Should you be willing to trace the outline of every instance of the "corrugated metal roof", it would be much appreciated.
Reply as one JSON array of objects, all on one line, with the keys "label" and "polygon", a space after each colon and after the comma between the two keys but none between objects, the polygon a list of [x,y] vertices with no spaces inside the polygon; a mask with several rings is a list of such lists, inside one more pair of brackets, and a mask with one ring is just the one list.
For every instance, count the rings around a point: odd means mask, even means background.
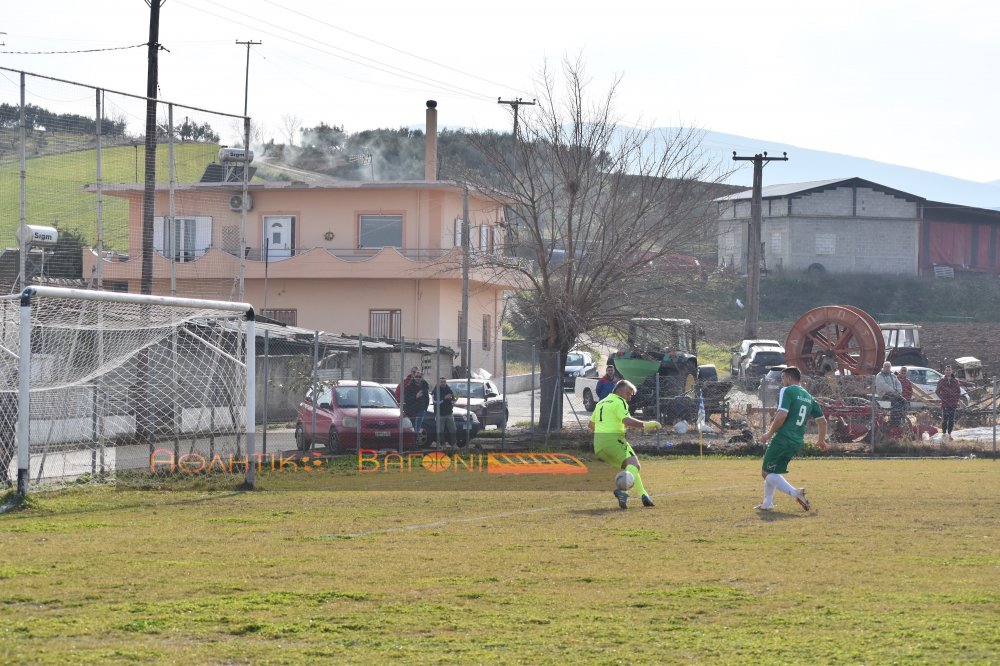
[{"label": "corrugated metal roof", "polygon": [[[762,198],[775,198],[825,188],[838,183],[854,180],[854,178],[837,178],[832,179],[799,183],[789,183],[772,185],[762,188]],[[716,201],[739,200],[748,200],[752,198],[752,188],[714,199]]]}]

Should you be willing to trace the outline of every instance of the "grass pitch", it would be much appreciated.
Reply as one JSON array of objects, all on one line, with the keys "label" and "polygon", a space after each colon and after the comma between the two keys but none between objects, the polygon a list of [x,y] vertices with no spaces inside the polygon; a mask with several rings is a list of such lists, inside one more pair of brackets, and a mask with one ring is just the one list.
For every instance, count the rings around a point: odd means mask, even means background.
[{"label": "grass pitch", "polygon": [[777,495],[778,511],[760,515],[751,508],[761,497],[758,459],[657,459],[644,462],[643,477],[658,506],[619,511],[610,492],[613,471],[607,468],[608,490],[548,492],[334,491],[302,488],[330,486],[328,475],[297,476],[295,490],[278,474],[262,478],[260,491],[134,490],[94,487],[34,495],[26,508],[0,517],[0,663],[552,663],[996,663],[1000,654],[1000,465],[991,460],[793,460],[789,481],[808,488],[815,510],[806,514],[788,496]]}]

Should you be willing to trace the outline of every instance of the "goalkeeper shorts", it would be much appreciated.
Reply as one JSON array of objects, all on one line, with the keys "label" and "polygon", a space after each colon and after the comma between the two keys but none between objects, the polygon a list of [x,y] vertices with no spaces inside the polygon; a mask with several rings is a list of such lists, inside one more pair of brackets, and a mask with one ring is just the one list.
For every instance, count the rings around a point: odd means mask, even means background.
[{"label": "goalkeeper shorts", "polygon": [[627,459],[636,455],[630,444],[624,439],[624,435],[620,433],[597,433],[595,436],[594,445],[595,455],[603,461],[616,468],[620,468],[623,462]]}]

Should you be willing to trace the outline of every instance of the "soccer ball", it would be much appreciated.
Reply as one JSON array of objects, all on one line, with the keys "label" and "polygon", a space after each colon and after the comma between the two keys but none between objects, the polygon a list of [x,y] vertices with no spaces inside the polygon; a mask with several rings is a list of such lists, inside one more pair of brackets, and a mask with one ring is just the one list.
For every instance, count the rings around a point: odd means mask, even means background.
[{"label": "soccer ball", "polygon": [[615,483],[618,489],[623,490],[629,490],[634,486],[635,480],[634,475],[628,471],[620,471],[615,478]]}]

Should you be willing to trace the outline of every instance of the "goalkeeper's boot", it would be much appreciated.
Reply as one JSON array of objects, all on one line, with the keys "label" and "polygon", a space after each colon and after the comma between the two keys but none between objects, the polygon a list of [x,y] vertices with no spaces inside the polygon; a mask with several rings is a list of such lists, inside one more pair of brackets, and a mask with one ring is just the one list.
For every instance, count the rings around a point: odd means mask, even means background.
[{"label": "goalkeeper's boot", "polygon": [[653,507],[656,506],[648,494],[644,494],[641,496],[641,500],[644,507]]},{"label": "goalkeeper's boot", "polygon": [[795,498],[796,502],[806,511],[811,511],[811,503],[806,496],[806,488],[799,488],[796,493]]},{"label": "goalkeeper's boot", "polygon": [[625,491],[620,489],[616,489],[612,492],[618,501],[620,509],[624,510],[628,509],[627,504],[629,497],[628,493]]}]

